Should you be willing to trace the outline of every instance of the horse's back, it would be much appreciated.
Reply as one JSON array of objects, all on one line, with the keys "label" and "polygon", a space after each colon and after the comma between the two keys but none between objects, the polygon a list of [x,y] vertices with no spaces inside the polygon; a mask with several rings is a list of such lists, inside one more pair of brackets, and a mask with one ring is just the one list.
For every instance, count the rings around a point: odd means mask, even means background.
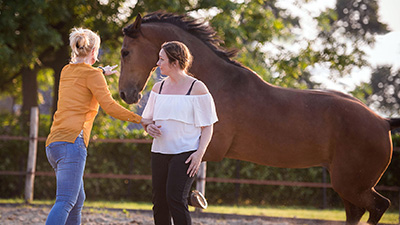
[{"label": "horse's back", "polygon": [[384,119],[371,110],[359,100],[349,95],[334,91],[311,93],[318,95],[320,99],[318,101],[314,99],[318,105],[329,105],[329,120],[326,124],[326,129],[331,129],[331,133],[329,150],[330,154],[330,167],[340,168],[341,171],[347,169],[349,173],[353,173],[353,178],[357,177],[357,173],[361,177],[369,177],[370,180],[365,180],[365,186],[372,186],[371,182],[378,180],[381,175],[385,170],[390,162],[392,153],[390,129],[389,123]]},{"label": "horse's back", "polygon": [[[365,151],[373,151],[380,152],[375,148],[382,148],[386,151],[388,144],[388,123],[382,118],[371,111],[360,101],[348,95],[338,92],[330,91],[298,90],[269,86],[263,91],[254,87],[255,92],[248,95],[241,95],[236,97],[237,103],[233,113],[239,118],[246,118],[246,120],[236,121],[236,128],[232,144],[226,156],[232,158],[242,159],[262,164],[281,167],[306,167],[330,164],[337,151],[353,151],[356,158]],[[364,150],[355,150],[363,147],[365,145]],[[245,153],[242,149],[248,149]]]}]

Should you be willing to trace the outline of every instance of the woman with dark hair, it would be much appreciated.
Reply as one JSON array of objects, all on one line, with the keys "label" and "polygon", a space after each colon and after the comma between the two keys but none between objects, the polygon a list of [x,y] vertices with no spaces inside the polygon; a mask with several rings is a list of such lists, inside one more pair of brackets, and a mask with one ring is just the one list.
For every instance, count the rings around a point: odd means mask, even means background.
[{"label": "woman with dark hair", "polygon": [[164,43],[161,48],[157,64],[162,74],[168,77],[155,84],[152,89],[149,99],[142,116],[154,122],[145,126],[145,130],[153,137],[152,152],[152,157],[153,207],[155,225],[171,224],[171,216],[175,224],[183,225],[192,223],[188,207],[187,197],[207,147],[211,139],[213,131],[213,124],[218,120],[213,99],[204,83],[196,79],[188,73],[193,58],[188,48],[181,42],[174,41]]}]

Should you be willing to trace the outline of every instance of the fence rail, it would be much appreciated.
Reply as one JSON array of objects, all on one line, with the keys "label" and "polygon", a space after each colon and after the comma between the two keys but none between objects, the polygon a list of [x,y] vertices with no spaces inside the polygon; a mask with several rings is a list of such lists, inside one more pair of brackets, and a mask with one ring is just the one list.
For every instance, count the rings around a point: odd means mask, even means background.
[{"label": "fence rail", "polygon": [[[205,187],[205,182],[229,183],[236,184],[249,184],[258,185],[281,186],[297,187],[320,188],[327,189],[333,186],[329,183],[304,182],[292,181],[263,180],[245,179],[236,179],[212,177],[201,178],[197,177],[197,184],[201,184],[195,188]],[[86,173],[83,177],[90,178],[121,179],[136,180],[151,180],[151,175],[120,174],[114,174]],[[0,175],[26,176],[27,177],[32,176],[33,178],[36,176],[55,176],[55,172],[41,171],[34,171],[0,171]],[[148,144],[153,141],[149,139],[91,139],[90,142],[115,143],[127,143]],[[18,136],[0,135],[0,140],[7,141],[17,140],[18,141],[30,141],[28,142],[37,141],[43,142],[47,139],[44,137],[24,137]],[[377,191],[378,190],[395,192],[399,192],[399,203],[400,201],[400,187],[394,186],[376,186]],[[396,147],[392,150],[398,152],[400,151],[400,147]],[[324,207],[326,204],[326,197],[324,197]],[[399,219],[400,217],[400,207],[399,209]],[[33,191],[33,183],[31,188]]]},{"label": "fence rail", "polygon": [[[152,143],[152,140],[150,139],[99,139],[94,138],[90,139],[90,142],[94,142],[113,143],[136,143],[141,144]],[[13,140],[30,141],[28,140],[36,139],[39,141],[43,142],[46,141],[46,137],[39,137],[35,138],[31,137],[15,136],[5,135],[0,135],[0,140],[8,141]]]},{"label": "fence rail", "polygon": [[[265,180],[243,179],[220,178],[218,177],[206,177],[204,181],[209,182],[221,183],[244,184],[263,185],[276,186],[302,187],[317,188],[332,188],[332,185],[329,183],[307,182],[289,181]],[[105,174],[101,173],[85,173],[84,176],[86,178],[95,178],[116,179],[139,180],[151,180],[151,175],[120,174],[115,174],[109,173]],[[0,175],[6,175],[23,176],[33,174],[21,171],[0,171]],[[400,187],[394,186],[376,186],[377,190],[398,192],[400,191]],[[34,176],[55,176],[54,172],[42,171],[36,171]],[[201,180],[200,178],[196,180]]]},{"label": "fence rail", "polygon": [[[290,181],[265,180],[245,179],[235,179],[225,178],[211,177],[207,177],[204,179],[196,179],[199,180],[204,180],[207,182],[225,183],[244,184],[266,185],[277,186],[303,187],[318,188],[332,188],[331,184],[329,183],[306,182]],[[96,178],[119,179],[142,180],[151,180],[151,175],[144,175],[122,174],[110,174],[90,173],[83,175],[88,178]],[[91,139],[90,142],[111,143],[132,143],[145,144],[152,143],[152,139]],[[14,140],[28,141],[34,138],[20,136],[0,135],[0,139],[5,141]],[[0,175],[13,175],[22,176],[31,175],[32,173],[21,171],[0,171]],[[377,190],[400,192],[400,187],[394,186],[376,186]],[[40,176],[55,176],[54,172],[36,171],[33,175]],[[37,137],[37,140],[42,142],[47,139],[44,137]],[[400,151],[400,147],[395,147],[393,151]]]}]

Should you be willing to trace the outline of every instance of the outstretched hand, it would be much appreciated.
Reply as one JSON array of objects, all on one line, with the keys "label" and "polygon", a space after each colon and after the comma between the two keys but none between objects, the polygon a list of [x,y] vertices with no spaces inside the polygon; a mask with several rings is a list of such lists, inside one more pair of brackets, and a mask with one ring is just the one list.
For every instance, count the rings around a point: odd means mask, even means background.
[{"label": "outstretched hand", "polygon": [[114,69],[119,65],[110,66],[108,65],[104,67],[100,67],[104,70],[104,75],[106,76],[111,75],[117,73],[116,69],[115,71]]}]

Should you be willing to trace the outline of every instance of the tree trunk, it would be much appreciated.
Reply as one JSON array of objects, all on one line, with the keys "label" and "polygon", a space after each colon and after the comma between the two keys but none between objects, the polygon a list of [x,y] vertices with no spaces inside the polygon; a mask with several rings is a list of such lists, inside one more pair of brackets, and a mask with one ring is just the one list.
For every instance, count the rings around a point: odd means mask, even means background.
[{"label": "tree trunk", "polygon": [[38,106],[38,92],[37,73],[37,69],[32,70],[29,68],[25,67],[21,70],[22,80],[22,84],[23,100],[22,111],[30,111],[31,107],[36,106]]},{"label": "tree trunk", "polygon": [[54,59],[50,64],[49,62],[50,67],[54,70],[54,79],[53,94],[52,113],[53,116],[57,109],[58,95],[59,88],[60,74],[62,69],[69,61],[69,52],[68,45],[65,45],[61,47],[54,53],[55,55]]},{"label": "tree trunk", "polygon": [[33,70],[27,67],[25,67],[21,69],[22,81],[22,87],[23,103],[21,111],[21,121],[24,133],[28,132],[30,113],[31,108],[35,106],[38,106],[38,92],[37,73],[37,69],[33,69]]}]

